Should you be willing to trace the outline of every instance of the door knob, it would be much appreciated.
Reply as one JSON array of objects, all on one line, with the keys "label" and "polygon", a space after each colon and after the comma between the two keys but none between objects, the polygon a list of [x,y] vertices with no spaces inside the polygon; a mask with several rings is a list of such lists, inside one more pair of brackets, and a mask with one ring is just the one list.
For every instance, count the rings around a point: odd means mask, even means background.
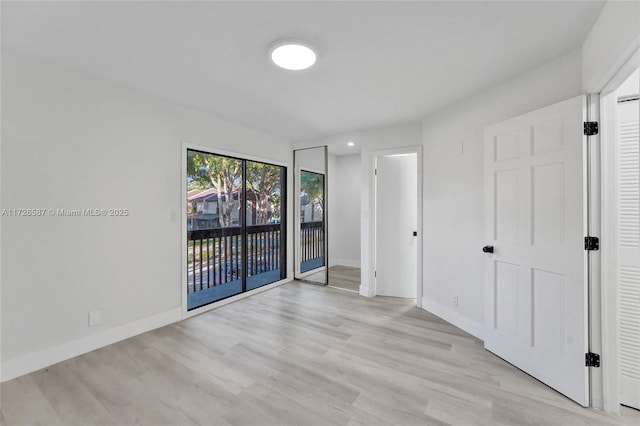
[{"label": "door knob", "polygon": [[482,247],[482,251],[485,253],[494,253],[494,247],[489,245]]}]

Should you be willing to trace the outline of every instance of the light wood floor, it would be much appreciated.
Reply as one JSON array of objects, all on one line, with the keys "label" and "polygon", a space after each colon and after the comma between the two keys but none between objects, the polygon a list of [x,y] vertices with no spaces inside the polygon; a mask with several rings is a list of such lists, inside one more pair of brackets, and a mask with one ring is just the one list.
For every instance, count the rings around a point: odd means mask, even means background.
[{"label": "light wood floor", "polygon": [[335,287],[355,292],[359,292],[359,288],[361,279],[361,269],[342,265],[336,265],[329,268],[329,286]]},{"label": "light wood floor", "polygon": [[1,425],[196,425],[473,425],[640,425],[640,413],[625,409],[623,417],[611,416],[577,405],[484,350],[481,342],[403,299],[378,297],[371,300],[346,291],[294,282],[166,327],[158,329],[2,384]]}]

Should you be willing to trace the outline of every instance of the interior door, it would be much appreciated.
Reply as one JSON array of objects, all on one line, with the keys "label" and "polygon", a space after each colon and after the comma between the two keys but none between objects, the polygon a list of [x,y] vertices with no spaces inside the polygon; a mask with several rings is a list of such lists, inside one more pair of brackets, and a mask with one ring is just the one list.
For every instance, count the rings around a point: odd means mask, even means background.
[{"label": "interior door", "polygon": [[640,409],[640,197],[639,100],[635,99],[618,103],[617,118],[617,164],[617,235],[619,299],[619,327],[620,403]]},{"label": "interior door", "polygon": [[485,165],[487,246],[482,250],[486,252],[485,320],[487,327],[485,348],[586,407],[589,402],[588,369],[584,364],[588,345],[588,331],[586,260],[583,244],[586,226],[584,148],[583,124],[586,104],[585,97],[581,96],[485,128]]},{"label": "interior door", "polygon": [[417,286],[417,236],[413,234],[417,229],[417,153],[376,157],[376,193],[375,197],[376,215],[376,295],[412,298],[416,298]]}]

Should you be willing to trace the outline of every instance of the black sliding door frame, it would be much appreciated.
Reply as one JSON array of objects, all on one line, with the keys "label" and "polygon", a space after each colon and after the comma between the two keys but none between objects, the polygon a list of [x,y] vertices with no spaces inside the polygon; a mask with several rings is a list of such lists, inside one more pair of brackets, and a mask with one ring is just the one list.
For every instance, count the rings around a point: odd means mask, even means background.
[{"label": "black sliding door frame", "polygon": [[[211,152],[200,148],[185,146],[185,173],[187,182],[182,183],[186,186],[190,177],[188,163],[190,154],[220,157],[241,162],[241,182],[237,194],[239,227],[230,226],[188,230],[189,224],[188,197],[184,196],[182,202],[187,204],[186,216],[182,226],[186,232],[186,249],[183,253],[186,262],[184,270],[186,284],[185,293],[186,301],[183,305],[186,313],[198,310],[216,302],[286,279],[287,233],[287,166],[268,162],[261,160]],[[247,163],[254,163],[278,168],[280,196],[279,207],[279,222],[252,225],[248,225],[248,208],[252,209],[252,218],[258,213],[257,196],[253,191],[253,202],[249,200]],[[199,290],[203,291],[203,264],[205,260],[202,250],[203,241],[206,241],[206,290],[210,289],[211,265],[210,257],[213,257],[213,286],[227,284],[227,273],[241,279],[241,290],[219,297],[215,296],[212,300],[205,299],[190,303],[197,290],[196,279],[198,272],[200,280]],[[255,281],[252,288],[247,288],[250,277],[265,273],[276,272],[266,278],[267,282]],[[218,192],[216,209],[219,215],[214,220],[220,224],[222,203],[222,195]],[[196,267],[196,238],[198,238],[200,250],[199,257],[199,272]],[[224,195],[227,203],[235,203],[234,193]],[[264,265],[266,258],[272,259],[277,256],[278,261]],[[193,263],[191,277],[189,273],[190,254]],[[189,243],[193,243],[193,251],[189,251]],[[190,292],[190,276],[193,288]],[[220,276],[216,284],[216,273]],[[277,264],[277,269],[269,268]],[[248,248],[252,243],[252,251]],[[213,239],[212,246],[208,243]],[[183,194],[188,194],[188,188]],[[216,256],[216,241],[218,250]]]}]

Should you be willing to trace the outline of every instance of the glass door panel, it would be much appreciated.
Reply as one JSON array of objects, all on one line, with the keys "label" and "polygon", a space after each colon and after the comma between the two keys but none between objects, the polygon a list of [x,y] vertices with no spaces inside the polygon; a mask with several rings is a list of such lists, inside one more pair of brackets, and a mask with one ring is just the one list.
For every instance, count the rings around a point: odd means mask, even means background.
[{"label": "glass door panel", "polygon": [[283,220],[284,197],[286,193],[283,189],[286,178],[284,167],[258,162],[246,161],[246,196],[247,200],[246,207],[248,249],[247,276],[247,291],[285,278],[286,265],[283,263],[286,244]]},{"label": "glass door panel", "polygon": [[241,197],[243,187],[242,175],[243,171],[242,160],[188,149],[187,156],[187,280],[188,293],[187,308],[192,309],[242,292],[242,273],[244,266],[242,251],[242,216],[240,211]]}]

